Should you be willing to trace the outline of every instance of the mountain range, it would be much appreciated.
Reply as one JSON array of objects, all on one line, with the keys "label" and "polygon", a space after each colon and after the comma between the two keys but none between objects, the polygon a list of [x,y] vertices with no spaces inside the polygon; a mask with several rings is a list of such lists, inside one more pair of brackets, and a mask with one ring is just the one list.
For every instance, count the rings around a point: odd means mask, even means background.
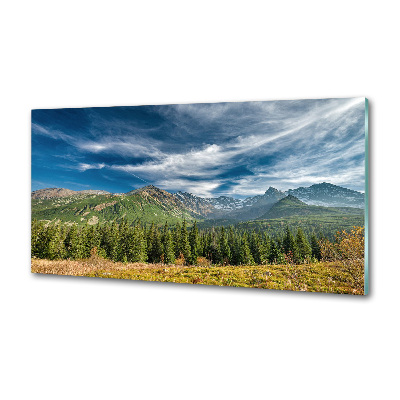
[{"label": "mountain range", "polygon": [[32,217],[41,220],[53,220],[58,219],[65,222],[71,222],[95,224],[99,222],[122,219],[135,220],[139,219],[147,223],[154,222],[158,224],[167,222],[173,224],[184,219],[188,221],[197,220],[223,219],[235,221],[245,221],[286,217],[296,215],[309,215],[362,214],[364,206],[364,194],[359,192],[324,182],[307,187],[301,187],[284,192],[272,187],[268,188],[264,194],[241,199],[225,196],[213,198],[203,198],[190,193],[183,192],[171,193],[151,185],[122,194],[115,194],[100,190],[92,190],[74,191],[62,188],[52,188],[42,189],[32,192]]}]

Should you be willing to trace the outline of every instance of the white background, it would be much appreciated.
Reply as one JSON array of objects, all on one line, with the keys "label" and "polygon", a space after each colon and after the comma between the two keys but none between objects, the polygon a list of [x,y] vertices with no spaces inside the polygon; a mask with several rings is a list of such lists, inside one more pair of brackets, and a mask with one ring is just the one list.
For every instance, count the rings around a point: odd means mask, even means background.
[{"label": "white background", "polygon": [[[1,311],[0,396],[4,399],[250,399],[254,398],[287,399],[392,399],[399,395],[399,292],[398,221],[399,70],[399,28],[396,2],[382,1],[258,1],[61,1],[4,1],[0,7],[1,72],[0,76],[1,154]],[[283,292],[35,275],[30,274],[29,241],[30,201],[30,109],[45,108],[336,97],[369,97],[371,116],[371,295],[364,297]]]}]

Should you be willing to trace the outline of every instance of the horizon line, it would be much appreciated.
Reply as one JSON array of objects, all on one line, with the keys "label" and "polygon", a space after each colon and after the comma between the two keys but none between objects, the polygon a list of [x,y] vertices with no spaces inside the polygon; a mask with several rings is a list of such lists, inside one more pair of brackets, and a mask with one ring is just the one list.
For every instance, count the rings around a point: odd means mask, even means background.
[{"label": "horizon line", "polygon": [[[214,197],[207,197],[196,195],[190,192],[184,192],[180,190],[173,192],[161,188],[152,184],[149,184],[144,186],[124,192],[110,192],[106,190],[102,189],[86,189],[78,190],[70,189],[66,187],[48,187],[40,189],[32,190],[31,189],[31,193],[43,190],[58,189],[70,190],[74,192],[82,192],[89,191],[106,192],[107,194],[118,195],[125,195],[136,190],[140,190],[149,187],[153,187],[159,190],[162,190],[166,192],[171,194],[182,193],[187,193],[194,196],[205,199],[212,198],[226,197],[230,197],[234,198],[233,194],[229,196],[225,195],[222,195]],[[279,191],[286,194],[291,190],[294,190],[302,188],[309,188],[313,186],[319,185],[326,184],[338,187],[360,193],[365,195],[365,192],[347,188],[343,186],[337,185],[325,181],[320,183],[319,183],[308,186],[300,186],[294,189],[283,190],[270,186],[265,190],[264,194],[271,188]],[[262,194],[258,194],[260,195],[248,196],[245,198],[251,197],[262,196]]]}]

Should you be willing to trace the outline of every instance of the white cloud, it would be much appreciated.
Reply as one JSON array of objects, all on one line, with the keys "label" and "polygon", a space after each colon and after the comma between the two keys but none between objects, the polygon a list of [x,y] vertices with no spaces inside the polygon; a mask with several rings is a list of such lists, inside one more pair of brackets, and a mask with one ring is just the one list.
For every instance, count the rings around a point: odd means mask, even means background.
[{"label": "white cloud", "polygon": [[161,157],[163,154],[154,143],[150,143],[148,139],[132,137],[123,137],[121,138],[117,137],[112,139],[108,137],[97,141],[81,141],[76,143],[76,147],[83,151],[99,154],[100,153],[118,155],[128,157]]},{"label": "white cloud", "polygon": [[201,197],[213,197],[212,191],[218,188],[221,182],[217,181],[212,181],[206,180],[194,181],[190,179],[168,179],[164,180],[160,180],[156,181],[156,185],[166,190],[175,191],[183,191],[191,193]]},{"label": "white cloud", "polygon": [[32,133],[35,134],[51,137],[53,139],[62,140],[66,142],[71,142],[75,139],[73,137],[58,130],[54,130],[43,126],[36,123],[32,123],[31,128],[32,126]]},{"label": "white cloud", "polygon": [[86,163],[81,163],[78,165],[78,169],[82,172],[92,169],[103,169],[106,165],[103,163],[88,164]]},{"label": "white cloud", "polygon": [[195,177],[199,177],[207,175],[211,177],[221,173],[218,168],[222,167],[228,160],[230,156],[228,153],[224,152],[222,147],[216,144],[206,145],[202,150],[192,150],[186,153],[180,154],[173,154],[161,155],[158,160],[137,164],[118,165],[112,166],[112,168],[134,173],[140,173],[146,176],[155,176],[160,175],[164,177],[182,176]]},{"label": "white cloud", "polygon": [[[165,136],[161,129],[163,122],[149,129],[136,127],[134,120],[108,120],[100,115],[94,116],[88,135],[82,137],[68,134],[32,123],[33,133],[62,140],[75,148],[81,162],[89,153],[91,162],[73,163],[73,167],[82,172],[93,169],[107,169],[126,172],[146,183],[151,183],[170,190],[181,190],[204,196],[211,196],[214,190],[220,194],[248,195],[263,194],[270,184],[280,189],[326,181],[347,186],[363,182],[363,166],[360,160],[364,152],[363,129],[364,98],[352,99],[341,99],[294,101],[197,104],[162,106],[156,111],[174,127]],[[232,176],[229,172],[237,167],[243,167],[243,176]],[[138,164],[136,159],[146,159]],[[262,158],[265,165],[259,165]],[[225,193],[219,187],[224,187]]]},{"label": "white cloud", "polygon": [[[124,171],[152,182],[158,182],[166,188],[171,185],[170,189],[184,190],[196,193],[209,193],[228,180],[236,185],[231,193],[239,195],[246,194],[262,194],[271,183],[281,179],[280,189],[288,189],[288,185],[295,185],[303,183],[316,183],[324,181],[340,184],[347,183],[352,176],[363,181],[362,166],[353,166],[353,158],[364,153],[364,144],[360,137],[362,130],[354,137],[346,137],[347,131],[358,122],[360,107],[365,99],[349,99],[347,100],[332,100],[322,106],[317,106],[300,116],[280,120],[280,128],[274,132],[263,133],[263,121],[259,126],[259,133],[248,135],[244,134],[218,143],[208,144],[198,149],[192,149],[183,153],[166,154],[158,151],[152,151],[153,160],[139,164],[129,164],[112,166],[111,168]],[[251,157],[261,154],[265,156],[278,152],[288,155],[271,166],[247,165],[256,175],[243,178],[230,177],[225,179],[217,177],[224,171],[235,166],[236,158],[240,157],[244,163],[250,162]],[[193,105],[176,106],[177,110],[183,109],[187,113],[203,118],[208,108],[197,108]],[[217,106],[214,115],[207,117],[212,119],[228,112],[230,105]],[[269,103],[266,109],[270,112],[276,111],[275,102],[273,108]],[[255,107],[262,108],[264,103],[257,103]],[[195,177],[197,181],[190,180]],[[337,129],[332,131],[336,125]]]}]

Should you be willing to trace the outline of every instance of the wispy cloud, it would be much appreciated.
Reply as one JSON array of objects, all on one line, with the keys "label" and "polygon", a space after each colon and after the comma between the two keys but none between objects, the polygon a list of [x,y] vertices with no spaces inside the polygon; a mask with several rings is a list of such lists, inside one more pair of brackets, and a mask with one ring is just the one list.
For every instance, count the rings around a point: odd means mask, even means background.
[{"label": "wispy cloud", "polygon": [[80,163],[78,166],[78,169],[82,172],[92,169],[102,169],[106,166],[105,165],[104,163],[88,164],[84,163]]},{"label": "wispy cloud", "polygon": [[102,170],[112,172],[114,180],[126,182],[132,176],[136,185],[151,183],[169,190],[182,190],[201,195],[237,195],[261,194],[271,185],[282,189],[326,181],[361,190],[364,180],[364,98],[352,99],[301,100],[289,101],[201,104],[113,108],[109,109],[88,109],[84,116],[86,125],[77,133],[78,126],[71,129],[61,123],[54,125],[33,121],[32,128],[34,134],[63,142],[68,148],[68,154],[76,154],[76,159],[70,158],[71,168],[80,171],[82,183],[86,173]]},{"label": "wispy cloud", "polygon": [[66,142],[69,142],[74,141],[74,137],[73,137],[58,130],[54,130],[41,125],[36,123],[32,123],[32,131],[33,135],[41,135],[49,137],[56,140],[62,140]]}]

